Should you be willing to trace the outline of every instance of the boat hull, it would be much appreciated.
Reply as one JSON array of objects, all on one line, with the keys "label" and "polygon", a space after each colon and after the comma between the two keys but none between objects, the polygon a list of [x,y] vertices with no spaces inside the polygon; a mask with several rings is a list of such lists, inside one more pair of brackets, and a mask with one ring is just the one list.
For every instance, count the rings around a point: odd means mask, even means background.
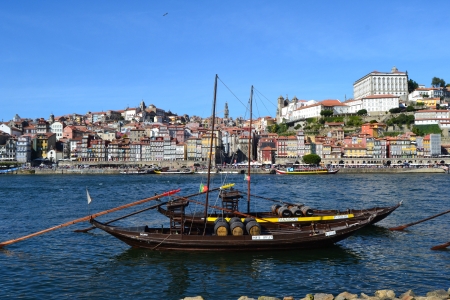
[{"label": "boat hull", "polygon": [[288,171],[284,171],[276,169],[276,173],[282,175],[330,175],[338,173],[339,170],[317,169],[317,170],[312,169],[310,170],[300,170]]},{"label": "boat hull", "polygon": [[183,175],[194,174],[194,171],[163,171],[157,170],[156,169],[155,174],[168,175],[179,175],[179,174]]},{"label": "boat hull", "polygon": [[101,223],[93,219],[91,222],[94,226],[108,233],[132,247],[149,249],[153,250],[182,251],[204,251],[213,252],[236,251],[256,251],[279,250],[293,250],[318,248],[330,246],[350,236],[360,229],[369,224],[369,220],[352,222],[346,221],[338,223],[333,226],[317,225],[301,228],[286,230],[268,230],[262,231],[260,235],[244,235],[236,236],[230,235],[222,236],[214,235],[208,232],[204,235],[199,231],[180,234],[170,234],[169,229],[162,229],[150,228],[143,226],[131,229],[111,226]]}]

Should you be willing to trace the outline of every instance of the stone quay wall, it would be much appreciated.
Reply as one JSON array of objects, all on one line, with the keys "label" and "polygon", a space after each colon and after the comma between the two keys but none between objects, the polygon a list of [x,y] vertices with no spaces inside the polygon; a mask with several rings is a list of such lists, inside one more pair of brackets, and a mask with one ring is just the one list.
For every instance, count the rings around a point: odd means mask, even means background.
[{"label": "stone quay wall", "polygon": [[[90,167],[86,168],[82,167],[64,168],[59,167],[57,168],[38,168],[18,170],[8,174],[18,174],[25,175],[30,174],[53,175],[57,174],[66,175],[78,175],[83,174],[96,175],[119,174],[121,172],[129,169],[121,167],[108,167],[104,168],[94,167]],[[418,173],[427,173],[444,174],[449,172],[442,168],[383,168],[340,168],[338,174],[379,174],[377,173],[386,174],[403,174],[407,173],[411,174]],[[254,174],[258,174],[275,175],[275,170],[273,169],[268,170],[261,168],[252,168],[251,173]],[[247,168],[239,168],[238,171],[243,174],[247,172]],[[288,176],[295,176],[293,175],[285,175]],[[306,176],[304,175],[296,175],[299,176]]]},{"label": "stone quay wall", "polygon": [[[308,294],[303,298],[296,298],[292,296],[284,296],[280,297],[268,296],[259,296],[256,298],[245,296],[240,296],[237,300],[308,300],[445,300],[450,299],[450,287],[447,291],[443,289],[429,292],[424,296],[417,295],[411,290],[409,290],[399,296],[392,290],[385,289],[376,291],[373,296],[362,293],[360,295],[347,292],[343,292],[335,296],[332,294],[320,293],[312,294]],[[185,297],[180,300],[208,300],[200,296],[196,296],[192,297]]]}]

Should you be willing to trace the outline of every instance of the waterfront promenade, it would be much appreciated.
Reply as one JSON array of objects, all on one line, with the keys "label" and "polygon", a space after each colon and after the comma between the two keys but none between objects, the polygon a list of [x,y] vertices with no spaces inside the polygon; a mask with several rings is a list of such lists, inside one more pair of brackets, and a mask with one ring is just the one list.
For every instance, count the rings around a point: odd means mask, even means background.
[{"label": "waterfront promenade", "polygon": [[[20,169],[11,173],[12,174],[63,174],[67,175],[74,174],[121,174],[122,171],[135,170],[133,167],[113,166],[104,167],[83,165],[75,165],[69,166],[67,165],[54,168],[39,167],[26,169]],[[371,166],[365,167],[359,166],[357,167],[338,167],[339,171],[338,174],[346,174],[370,173],[374,174],[379,173],[385,174],[410,173],[431,173],[442,174],[449,173],[447,169],[439,166],[439,167],[432,166],[428,167],[387,167],[381,166],[377,167]],[[252,168],[250,173],[258,174],[274,175],[275,171],[274,169],[259,168]],[[241,167],[239,168],[223,168],[223,170],[237,171],[238,173],[243,174],[247,173],[247,167]],[[147,174],[153,176],[158,176],[155,174]],[[212,170],[213,174],[216,170]]]}]

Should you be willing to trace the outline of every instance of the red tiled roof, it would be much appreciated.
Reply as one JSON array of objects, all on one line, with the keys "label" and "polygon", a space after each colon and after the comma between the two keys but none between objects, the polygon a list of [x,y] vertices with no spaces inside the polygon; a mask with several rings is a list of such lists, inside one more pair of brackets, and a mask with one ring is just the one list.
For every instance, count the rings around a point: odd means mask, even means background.
[{"label": "red tiled roof", "polygon": [[324,106],[343,106],[344,104],[338,100],[333,100],[327,99],[329,100],[324,100],[319,103],[323,105]]}]

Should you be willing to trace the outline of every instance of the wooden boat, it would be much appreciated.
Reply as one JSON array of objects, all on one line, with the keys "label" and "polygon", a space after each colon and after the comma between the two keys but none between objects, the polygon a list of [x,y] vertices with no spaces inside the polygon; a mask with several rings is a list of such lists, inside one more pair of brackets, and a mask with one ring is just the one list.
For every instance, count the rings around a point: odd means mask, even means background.
[{"label": "wooden boat", "polygon": [[[243,170],[237,170],[233,169],[231,170],[217,170],[210,173],[211,175],[216,174],[243,174],[246,172]],[[198,174],[208,174],[208,171],[206,170],[198,170],[194,172]]]},{"label": "wooden boat", "polygon": [[140,175],[151,174],[155,174],[155,169],[132,169],[130,170],[125,170],[120,172],[120,174],[125,175]]},{"label": "wooden boat", "polygon": [[194,174],[194,171],[189,169],[169,169],[167,170],[154,170],[155,174],[173,174],[171,175],[180,174]]},{"label": "wooden boat", "polygon": [[[227,209],[209,205],[209,195],[214,189],[210,190],[210,180],[214,139],[214,132],[212,131],[209,149],[208,169],[206,191],[202,191],[205,195],[205,201],[201,203],[187,197],[179,197],[167,203],[167,208],[169,212],[170,224],[169,228],[150,228],[144,226],[129,228],[110,226],[94,219],[90,220],[94,227],[101,229],[131,246],[155,250],[206,251],[249,251],[272,250],[305,249],[328,246],[347,238],[358,230],[368,225],[376,215],[364,218],[347,219],[331,223],[312,223],[305,226],[294,226],[278,223],[278,228],[262,227],[252,216],[239,213],[246,219],[233,218],[228,221],[222,218],[216,220],[214,227],[208,226],[207,222],[208,210],[212,208],[227,211]],[[185,210],[188,204],[194,202],[203,205],[203,223],[197,224],[187,222]],[[211,128],[215,130],[215,113],[218,75],[215,80],[212,120]],[[247,194],[248,198],[247,213],[250,209],[250,176],[247,176]],[[252,107],[253,85],[250,96],[250,129],[249,136],[251,137],[252,119]],[[251,138],[249,138],[248,157],[251,157]],[[250,162],[249,159],[247,175],[251,173]],[[223,187],[224,189],[233,186],[229,184]],[[238,211],[232,211],[235,215]]]},{"label": "wooden boat", "polygon": [[326,175],[335,174],[340,170],[336,169],[318,168],[304,169],[297,169],[289,168],[284,171],[276,169],[276,174],[285,175]]},{"label": "wooden boat", "polygon": [[[332,223],[352,219],[366,219],[372,216],[370,224],[374,224],[382,220],[388,216],[403,203],[399,201],[396,205],[384,207],[374,207],[366,209],[348,209],[344,211],[336,210],[329,210],[313,209],[302,204],[293,204],[289,203],[272,205],[271,211],[255,212],[251,212],[245,215],[252,216],[262,227],[273,228],[279,228],[281,224],[288,224],[292,226],[308,225],[314,223]],[[223,218],[228,221],[232,218],[239,217],[243,220],[242,215],[239,211],[239,198],[243,198],[238,190],[234,190],[226,192],[221,191],[219,197],[222,198],[222,207],[227,209],[221,213],[208,214],[206,223],[209,227],[213,227],[218,218]],[[204,217],[200,214],[186,214],[184,217],[186,223],[199,225],[204,223]],[[162,206],[156,207],[160,213],[170,218],[180,216]]]},{"label": "wooden boat", "polygon": [[0,170],[0,174],[4,174],[11,173],[18,170],[19,168],[17,167],[13,167],[15,168],[3,169],[5,170]]},{"label": "wooden boat", "polygon": [[[350,236],[357,231],[370,223],[370,218],[363,220],[348,220],[330,224],[315,224],[298,228],[254,230],[255,234],[250,230],[238,235],[226,234],[221,233],[228,230],[226,226],[218,227],[215,231],[208,228],[204,230],[196,227],[184,227],[177,230],[170,228],[149,228],[145,226],[124,228],[106,225],[92,218],[91,222],[94,226],[108,233],[134,248],[142,248],[154,250],[201,251],[217,252],[222,251],[251,251],[274,250],[292,250],[307,249],[330,246]],[[250,220],[245,226],[252,224]]]}]

